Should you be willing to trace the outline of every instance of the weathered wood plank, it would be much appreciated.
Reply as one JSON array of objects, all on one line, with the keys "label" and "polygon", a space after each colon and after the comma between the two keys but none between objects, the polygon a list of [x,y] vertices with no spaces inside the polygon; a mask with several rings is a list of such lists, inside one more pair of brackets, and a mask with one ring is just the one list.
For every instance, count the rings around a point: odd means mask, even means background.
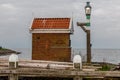
[{"label": "weathered wood plank", "polygon": [[[76,76],[85,77],[120,77],[120,71],[81,71],[73,69],[73,65],[72,63],[62,62],[45,61],[20,61],[19,61],[18,65],[19,64],[18,68],[14,69],[10,69],[8,66],[8,62],[7,60],[5,61],[6,60],[2,61],[4,62],[0,61],[0,76],[7,76],[11,74],[16,74],[20,76],[29,76],[48,77],[48,76],[51,77],[72,77],[72,78]],[[49,67],[48,65],[49,63]]]},{"label": "weathered wood plank", "polygon": [[18,74],[20,76],[46,76],[61,77],[72,77],[76,76],[87,77],[120,77],[120,72],[118,71],[83,71],[69,70],[63,70],[59,69],[61,70],[51,69],[47,69],[33,68],[18,68],[20,69],[12,70],[0,70],[0,75],[3,74]]}]

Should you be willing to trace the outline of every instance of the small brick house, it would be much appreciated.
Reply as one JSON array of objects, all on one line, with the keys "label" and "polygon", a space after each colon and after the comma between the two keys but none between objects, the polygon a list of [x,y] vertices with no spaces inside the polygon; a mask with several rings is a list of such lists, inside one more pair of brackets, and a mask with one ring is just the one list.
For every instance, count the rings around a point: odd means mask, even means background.
[{"label": "small brick house", "polygon": [[74,33],[73,32],[71,25],[71,23],[72,23],[70,18],[34,18],[30,31],[32,34],[32,59],[35,60],[41,60],[58,61],[65,61],[67,62],[71,60],[71,47],[70,34]]}]

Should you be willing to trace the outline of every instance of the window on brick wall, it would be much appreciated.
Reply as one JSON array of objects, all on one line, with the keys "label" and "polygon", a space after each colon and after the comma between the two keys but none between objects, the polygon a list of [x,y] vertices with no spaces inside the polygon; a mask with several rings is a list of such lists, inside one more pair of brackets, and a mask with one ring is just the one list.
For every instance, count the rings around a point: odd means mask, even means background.
[{"label": "window on brick wall", "polygon": [[37,40],[41,39],[39,38],[41,37],[37,36]]}]

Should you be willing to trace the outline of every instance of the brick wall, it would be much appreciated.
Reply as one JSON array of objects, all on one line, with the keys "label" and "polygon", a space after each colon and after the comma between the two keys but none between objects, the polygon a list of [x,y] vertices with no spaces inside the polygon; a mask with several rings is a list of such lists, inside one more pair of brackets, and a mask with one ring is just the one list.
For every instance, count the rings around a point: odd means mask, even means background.
[{"label": "brick wall", "polygon": [[60,61],[70,61],[71,55],[70,40],[70,34],[54,33],[33,33],[32,36],[32,59],[35,60],[45,60]]}]

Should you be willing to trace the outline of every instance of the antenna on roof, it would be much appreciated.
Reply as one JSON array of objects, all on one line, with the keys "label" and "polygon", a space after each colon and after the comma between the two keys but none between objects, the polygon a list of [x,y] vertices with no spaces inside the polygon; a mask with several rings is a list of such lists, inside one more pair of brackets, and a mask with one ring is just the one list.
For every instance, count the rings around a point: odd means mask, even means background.
[{"label": "antenna on roof", "polygon": [[35,15],[33,11],[32,13],[32,17],[34,20]]},{"label": "antenna on roof", "polygon": [[75,32],[74,31],[74,27],[73,18],[73,11],[72,14],[72,18],[71,29],[71,33]]}]

